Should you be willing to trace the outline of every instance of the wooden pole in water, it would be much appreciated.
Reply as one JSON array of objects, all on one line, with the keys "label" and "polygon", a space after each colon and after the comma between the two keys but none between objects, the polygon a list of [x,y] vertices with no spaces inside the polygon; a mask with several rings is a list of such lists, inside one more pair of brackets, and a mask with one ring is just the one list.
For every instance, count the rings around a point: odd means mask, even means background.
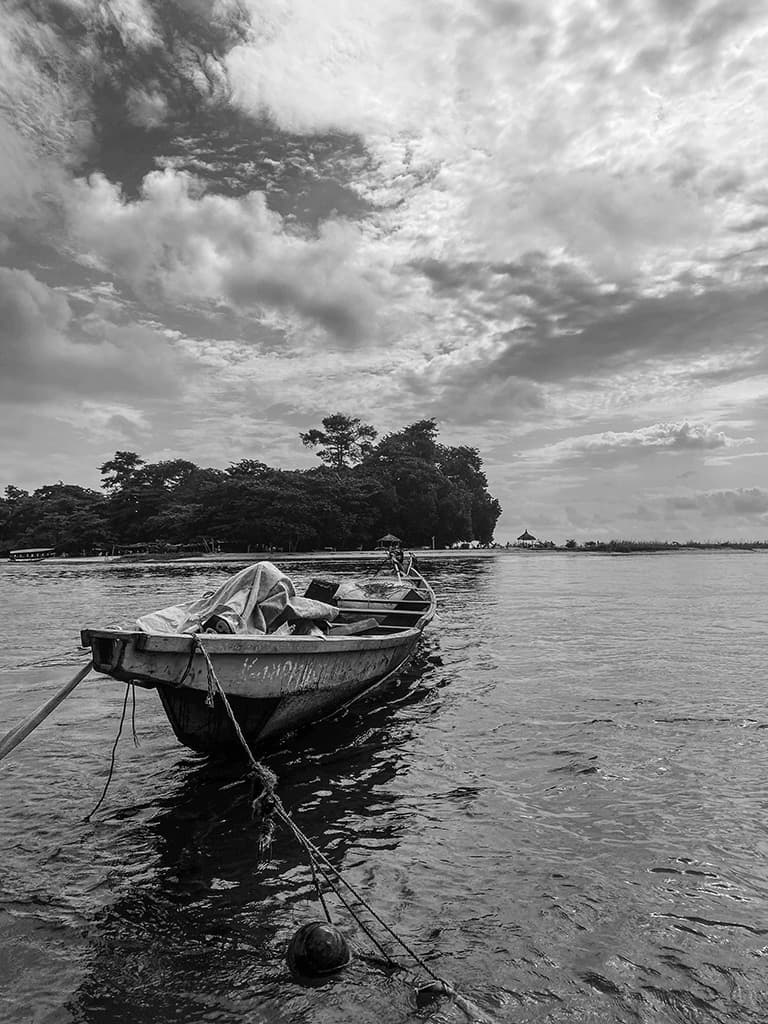
[{"label": "wooden pole in water", "polygon": [[61,689],[20,724],[6,734],[0,741],[0,761],[29,735],[34,729],[38,727],[90,672],[92,667],[92,662],[89,662]]}]

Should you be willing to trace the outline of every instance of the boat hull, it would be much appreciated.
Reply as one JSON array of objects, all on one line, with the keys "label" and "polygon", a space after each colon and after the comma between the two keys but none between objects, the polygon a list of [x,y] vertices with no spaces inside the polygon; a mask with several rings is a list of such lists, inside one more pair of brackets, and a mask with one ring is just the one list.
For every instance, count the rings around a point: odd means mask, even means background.
[{"label": "boat hull", "polygon": [[173,731],[182,744],[201,752],[230,754],[242,749],[221,699],[210,700],[208,663],[196,644],[202,643],[242,731],[253,751],[279,736],[325,717],[382,681],[396,675],[406,665],[417,645],[422,630],[414,628],[386,636],[366,637],[289,637],[283,638],[207,635],[196,638],[186,635],[163,635],[107,630],[84,630],[81,641],[92,648],[95,670],[122,681],[157,689]]}]

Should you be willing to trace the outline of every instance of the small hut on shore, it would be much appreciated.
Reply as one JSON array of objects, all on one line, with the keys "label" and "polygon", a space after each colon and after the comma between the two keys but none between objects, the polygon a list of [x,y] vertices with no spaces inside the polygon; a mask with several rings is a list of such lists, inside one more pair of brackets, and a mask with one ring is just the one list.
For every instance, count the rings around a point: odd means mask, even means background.
[{"label": "small hut on shore", "polygon": [[401,539],[389,533],[378,539],[377,546],[381,548],[388,549],[398,547],[402,544]]},{"label": "small hut on shore", "polygon": [[517,539],[518,546],[525,547],[532,547],[536,542],[536,538],[526,529]]}]

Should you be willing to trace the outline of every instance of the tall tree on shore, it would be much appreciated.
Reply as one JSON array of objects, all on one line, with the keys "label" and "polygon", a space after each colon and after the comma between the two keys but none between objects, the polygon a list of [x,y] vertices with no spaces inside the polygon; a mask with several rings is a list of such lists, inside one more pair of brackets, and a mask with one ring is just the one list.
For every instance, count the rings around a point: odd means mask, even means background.
[{"label": "tall tree on shore", "polygon": [[337,470],[341,470],[357,464],[372,450],[372,445],[377,436],[377,430],[372,426],[364,423],[358,418],[337,412],[326,417],[322,420],[323,431],[316,428],[299,435],[304,446],[318,448],[317,455],[327,465]]},{"label": "tall tree on shore", "polygon": [[436,440],[438,429],[436,419],[430,418],[413,423],[397,432],[389,434],[377,445],[374,454],[376,461],[382,464],[409,462],[416,460],[433,465],[437,463],[440,453],[440,447]]},{"label": "tall tree on shore", "polygon": [[123,489],[135,474],[139,468],[146,463],[134,452],[117,450],[113,458],[98,467],[103,478],[102,488],[113,493]]}]

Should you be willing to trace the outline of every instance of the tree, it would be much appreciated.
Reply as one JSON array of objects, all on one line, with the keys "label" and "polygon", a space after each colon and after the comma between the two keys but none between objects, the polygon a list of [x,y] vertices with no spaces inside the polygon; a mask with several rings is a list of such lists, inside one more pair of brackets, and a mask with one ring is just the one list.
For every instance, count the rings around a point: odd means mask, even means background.
[{"label": "tree", "polygon": [[226,471],[229,476],[236,477],[246,477],[255,478],[264,477],[271,472],[271,468],[261,461],[250,459],[242,459],[237,462],[230,464]]},{"label": "tree", "polygon": [[5,490],[5,497],[0,502],[0,528],[2,532],[2,548],[10,548],[28,546],[38,546],[24,541],[30,530],[33,530],[37,521],[37,517],[35,513],[37,502],[28,492],[13,485],[8,485]]},{"label": "tree", "polygon": [[438,429],[435,418],[431,418],[416,422],[395,433],[388,434],[378,445],[373,454],[378,461],[388,463],[412,459],[417,459],[435,465],[438,461],[441,450],[436,440]]},{"label": "tree", "polygon": [[483,544],[490,544],[493,540],[493,536],[496,524],[503,510],[498,500],[484,491],[481,493],[473,496],[471,512],[472,532],[474,539]]},{"label": "tree", "polygon": [[383,438],[364,465],[388,481],[396,497],[397,514],[389,520],[411,544],[427,542],[433,537],[442,546],[457,540],[475,539],[483,543],[491,543],[496,523],[501,513],[501,505],[487,493],[487,480],[482,470],[482,461],[477,450],[468,446],[446,447],[437,442],[438,427],[435,418],[415,422]]},{"label": "tree", "polygon": [[5,501],[11,506],[16,506],[24,499],[29,498],[29,492],[28,492],[13,485],[8,485],[5,489]]},{"label": "tree", "polygon": [[3,502],[5,515],[0,516],[4,546],[7,542],[8,547],[54,547],[62,551],[76,552],[107,543],[109,533],[106,517],[106,500],[102,494],[76,485],[60,483],[40,487],[31,495],[20,491],[9,504],[7,497]]},{"label": "tree", "polygon": [[116,451],[115,456],[98,468],[104,479],[102,485],[104,489],[113,493],[124,488],[144,462],[136,453],[125,451]]},{"label": "tree", "polygon": [[315,428],[299,435],[304,445],[308,447],[319,447],[317,455],[327,465],[337,470],[357,464],[372,451],[372,444],[378,434],[373,426],[363,423],[359,418],[351,417],[342,413],[334,413],[322,419],[323,431]]},{"label": "tree", "polygon": [[441,446],[439,460],[439,464],[442,471],[449,479],[463,484],[471,491],[484,489],[487,485],[487,479],[482,470],[482,462],[478,450],[467,446],[445,447]]}]

